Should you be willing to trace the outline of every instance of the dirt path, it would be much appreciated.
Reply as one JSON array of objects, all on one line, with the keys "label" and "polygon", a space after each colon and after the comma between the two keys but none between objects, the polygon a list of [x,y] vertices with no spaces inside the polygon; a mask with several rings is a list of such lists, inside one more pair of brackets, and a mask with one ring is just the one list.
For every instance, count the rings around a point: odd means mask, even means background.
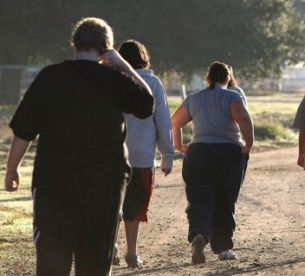
[{"label": "dirt path", "polygon": [[[151,202],[149,215],[150,223],[141,225],[140,242],[139,248],[141,256],[145,262],[144,269],[140,270],[127,269],[124,262],[120,267],[113,267],[113,276],[125,275],[179,275],[183,276],[214,275],[263,275],[267,276],[280,275],[287,276],[294,275],[305,276],[305,172],[295,164],[298,150],[294,147],[272,151],[252,154],[250,159],[248,172],[238,201],[236,213],[237,228],[235,234],[235,250],[239,257],[238,261],[220,262],[207,245],[206,252],[207,264],[201,265],[192,265],[190,259],[191,254],[189,245],[186,239],[187,227],[188,227],[185,212],[186,203],[184,192],[184,185],[181,178],[181,162],[177,161],[173,173],[165,179],[158,171],[156,188]],[[123,255],[125,248],[123,225],[119,234],[119,246]]]}]

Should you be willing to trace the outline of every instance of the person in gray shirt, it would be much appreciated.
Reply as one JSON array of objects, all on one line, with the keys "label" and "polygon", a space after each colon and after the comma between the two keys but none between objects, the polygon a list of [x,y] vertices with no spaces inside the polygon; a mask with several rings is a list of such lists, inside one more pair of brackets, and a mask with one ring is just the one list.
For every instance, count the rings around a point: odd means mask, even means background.
[{"label": "person in gray shirt", "polygon": [[[232,239],[235,228],[235,221],[234,217],[235,205],[245,174],[250,151],[252,147],[254,139],[253,123],[241,95],[237,92],[225,89],[230,79],[230,71],[226,63],[214,62],[209,66],[207,77],[208,87],[201,91],[190,94],[172,116],[172,120],[175,148],[185,154],[183,162],[182,174],[186,187],[186,195],[188,203],[186,211],[189,224],[188,240],[192,245],[192,263],[202,263],[206,261],[203,249],[210,242],[213,252],[218,255],[220,260],[236,259],[236,254],[232,251],[233,245]],[[193,126],[193,138],[189,144],[183,144],[182,134],[182,128],[192,120]]]}]

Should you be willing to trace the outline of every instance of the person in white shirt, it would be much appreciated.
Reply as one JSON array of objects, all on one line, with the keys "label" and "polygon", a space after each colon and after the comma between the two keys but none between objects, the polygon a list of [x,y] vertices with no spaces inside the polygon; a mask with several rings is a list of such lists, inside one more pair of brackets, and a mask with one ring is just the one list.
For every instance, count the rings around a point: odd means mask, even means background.
[{"label": "person in white shirt", "polygon": [[[137,245],[140,222],[147,222],[147,213],[150,199],[153,191],[155,178],[156,154],[156,149],[159,150],[161,157],[161,169],[165,176],[170,173],[173,165],[174,153],[173,139],[170,115],[166,92],[160,80],[150,68],[150,59],[149,54],[145,46],[138,41],[132,40],[127,40],[122,43],[118,50],[121,56],[129,63],[151,88],[155,102],[155,107],[153,115],[143,120],[139,119],[134,116],[129,114],[125,114],[125,118],[127,126],[127,134],[126,143],[129,153],[129,161],[132,168],[132,176],[127,188],[125,200],[123,206],[123,218],[125,226],[127,245],[127,252],[125,258],[128,267],[142,267],[142,262],[137,251]],[[118,255],[115,259],[118,261]]]}]

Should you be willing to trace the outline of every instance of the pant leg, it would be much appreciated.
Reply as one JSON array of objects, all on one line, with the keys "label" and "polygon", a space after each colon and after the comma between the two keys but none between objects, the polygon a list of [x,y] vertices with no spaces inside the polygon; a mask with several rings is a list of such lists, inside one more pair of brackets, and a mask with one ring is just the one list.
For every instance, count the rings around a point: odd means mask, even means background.
[{"label": "pant leg", "polygon": [[217,195],[218,194],[215,205],[214,229],[211,241],[211,247],[214,253],[216,254],[220,253],[225,250],[232,249],[233,247],[233,235],[235,228],[235,222],[233,210],[234,207],[232,205],[227,199],[228,196],[222,191],[218,191]]},{"label": "pant leg", "polygon": [[36,237],[36,249],[37,259],[36,270],[37,276],[69,276],[70,274],[72,263],[72,250],[61,246],[53,239],[44,234],[40,233],[38,237]]},{"label": "pant leg", "polygon": [[212,238],[214,218],[216,191],[216,186],[212,171],[213,167],[209,156],[210,152],[209,145],[203,144],[191,144],[184,158],[182,175],[186,186],[185,190],[188,203],[186,210],[189,226],[188,240],[191,242],[197,234],[200,234],[208,240]]},{"label": "pant leg", "polygon": [[232,249],[233,247],[233,236],[236,225],[234,216],[235,212],[235,204],[237,200],[241,185],[242,185],[247,167],[248,155],[241,154],[239,148],[234,149],[232,146],[228,146],[228,150],[222,148],[222,152],[226,152],[229,159],[223,156],[219,158],[218,163],[223,168],[219,168],[219,175],[217,183],[217,187],[215,207],[214,228],[213,234],[211,240],[211,247],[214,253],[217,254],[225,250]]},{"label": "pant leg", "polygon": [[147,216],[149,204],[151,199],[155,183],[155,168],[141,168],[142,176],[143,180],[143,184],[145,188],[146,192],[146,196],[143,204],[141,208],[137,214],[136,219],[137,221],[144,222],[148,222],[148,216]]},{"label": "pant leg", "polygon": [[119,227],[119,223],[121,218],[122,204],[124,199],[126,184],[126,180],[117,182],[117,181],[109,179],[109,183],[112,183],[106,192],[98,193],[97,191],[93,196],[91,192],[86,195],[84,190],[82,195],[83,201],[83,212],[82,217],[83,227],[75,251],[75,276],[107,276],[111,275],[111,267],[114,250],[114,245],[116,240]]},{"label": "pant leg", "polygon": [[143,179],[143,175],[141,169],[142,168],[132,168],[132,173],[131,178],[128,184],[126,189],[126,193],[123,205],[123,220],[129,221],[133,221],[137,218],[137,214],[140,212],[143,205],[147,196],[147,192]]},{"label": "pant leg", "polygon": [[[94,248],[84,242],[84,243],[78,245],[78,247],[75,252],[75,275],[78,276],[106,276],[110,275],[110,266],[111,266],[107,261],[105,262],[105,258],[102,256],[106,253],[99,251],[98,248]],[[109,249],[109,255],[111,255],[111,249]]]}]

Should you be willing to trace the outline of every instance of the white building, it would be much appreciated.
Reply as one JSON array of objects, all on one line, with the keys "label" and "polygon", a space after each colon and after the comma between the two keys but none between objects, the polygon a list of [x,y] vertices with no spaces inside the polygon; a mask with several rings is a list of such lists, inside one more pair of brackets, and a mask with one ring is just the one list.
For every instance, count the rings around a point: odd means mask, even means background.
[{"label": "white building", "polygon": [[304,62],[294,66],[288,67],[283,71],[282,79],[280,81],[280,91],[289,91],[300,92],[305,91],[305,66]]}]

